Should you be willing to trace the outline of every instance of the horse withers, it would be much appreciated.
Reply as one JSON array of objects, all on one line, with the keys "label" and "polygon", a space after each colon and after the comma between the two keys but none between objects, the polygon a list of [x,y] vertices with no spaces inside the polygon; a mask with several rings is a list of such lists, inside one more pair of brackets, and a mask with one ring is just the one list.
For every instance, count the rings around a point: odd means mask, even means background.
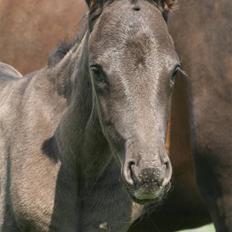
[{"label": "horse withers", "polygon": [[11,79],[0,86],[1,96],[0,126],[1,175],[0,230],[6,232],[11,231],[78,231],[102,231],[126,232],[143,207],[135,203],[159,202],[169,190],[172,169],[165,145],[172,89],[179,66],[179,60],[168,32],[165,20],[166,1],[126,1],[106,1],[88,2],[90,9],[85,31],[80,42],[74,42],[60,62],[50,62],[49,66],[25,78]]}]

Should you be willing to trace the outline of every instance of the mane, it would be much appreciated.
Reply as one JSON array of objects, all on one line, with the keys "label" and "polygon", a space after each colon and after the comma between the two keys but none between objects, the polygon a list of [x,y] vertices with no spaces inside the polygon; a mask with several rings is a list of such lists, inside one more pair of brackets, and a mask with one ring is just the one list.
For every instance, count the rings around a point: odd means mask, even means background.
[{"label": "mane", "polygon": [[72,48],[75,44],[80,44],[80,43],[84,36],[88,28],[88,14],[85,14],[80,21],[78,25],[79,26],[79,30],[73,41],[69,42],[60,42],[60,43],[57,48],[54,49],[50,54],[48,58],[48,66],[51,67],[55,66],[55,65],[61,61],[64,57]]}]

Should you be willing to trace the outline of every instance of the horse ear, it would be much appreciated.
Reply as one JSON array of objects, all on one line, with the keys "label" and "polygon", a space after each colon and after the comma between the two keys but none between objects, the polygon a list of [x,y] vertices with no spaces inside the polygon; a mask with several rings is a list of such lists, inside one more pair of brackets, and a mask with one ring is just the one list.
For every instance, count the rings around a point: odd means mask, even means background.
[{"label": "horse ear", "polygon": [[163,10],[163,16],[166,21],[168,21],[168,18],[170,11],[174,9],[177,4],[177,1],[179,0],[163,0],[159,1],[159,2]]},{"label": "horse ear", "polygon": [[90,8],[94,7],[97,3],[98,0],[86,0],[86,2],[89,8]]},{"label": "horse ear", "polygon": [[177,0],[163,0],[164,9],[166,10],[170,10],[173,9],[173,6],[174,8],[177,3]]}]

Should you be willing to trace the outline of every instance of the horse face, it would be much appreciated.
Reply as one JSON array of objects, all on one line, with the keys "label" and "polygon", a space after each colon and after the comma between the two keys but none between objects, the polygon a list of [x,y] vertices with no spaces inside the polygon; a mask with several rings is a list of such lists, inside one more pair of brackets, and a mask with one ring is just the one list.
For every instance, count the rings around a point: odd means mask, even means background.
[{"label": "horse face", "polygon": [[171,96],[171,91],[174,79],[175,70],[179,62],[173,43],[168,33],[167,27],[161,12],[156,5],[148,1],[142,0],[135,3],[129,1],[116,1],[104,6],[101,14],[95,22],[89,38],[89,59],[91,78],[97,102],[97,107],[102,129],[114,153],[119,160],[122,166],[122,175],[131,196],[138,202],[155,201],[160,200],[169,187],[172,171],[170,161],[165,146],[166,129],[169,115],[169,104]]}]

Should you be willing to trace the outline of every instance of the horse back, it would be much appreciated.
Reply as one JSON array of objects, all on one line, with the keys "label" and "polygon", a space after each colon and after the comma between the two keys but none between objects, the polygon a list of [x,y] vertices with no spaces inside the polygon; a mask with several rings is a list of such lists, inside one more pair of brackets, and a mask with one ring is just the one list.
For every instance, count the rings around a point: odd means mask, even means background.
[{"label": "horse back", "polygon": [[0,76],[3,77],[1,76],[6,76],[18,78],[22,77],[22,74],[20,72],[10,65],[2,62],[0,62]]},{"label": "horse back", "polygon": [[16,80],[22,77],[22,74],[13,67],[11,65],[1,62],[0,63],[0,89],[4,87],[9,81]]},{"label": "horse back", "polygon": [[[3,119],[5,113],[9,110],[5,106],[5,101],[8,95],[6,90],[10,87],[12,82],[22,77],[22,75],[15,69],[11,66],[7,64],[0,62],[0,231],[14,231],[14,232],[18,231],[12,211],[11,205],[11,201],[9,197],[10,170],[9,169],[10,160],[9,151],[9,143],[7,142],[8,138],[6,131],[4,128],[5,123]],[[10,105],[12,104],[7,104]]]}]

